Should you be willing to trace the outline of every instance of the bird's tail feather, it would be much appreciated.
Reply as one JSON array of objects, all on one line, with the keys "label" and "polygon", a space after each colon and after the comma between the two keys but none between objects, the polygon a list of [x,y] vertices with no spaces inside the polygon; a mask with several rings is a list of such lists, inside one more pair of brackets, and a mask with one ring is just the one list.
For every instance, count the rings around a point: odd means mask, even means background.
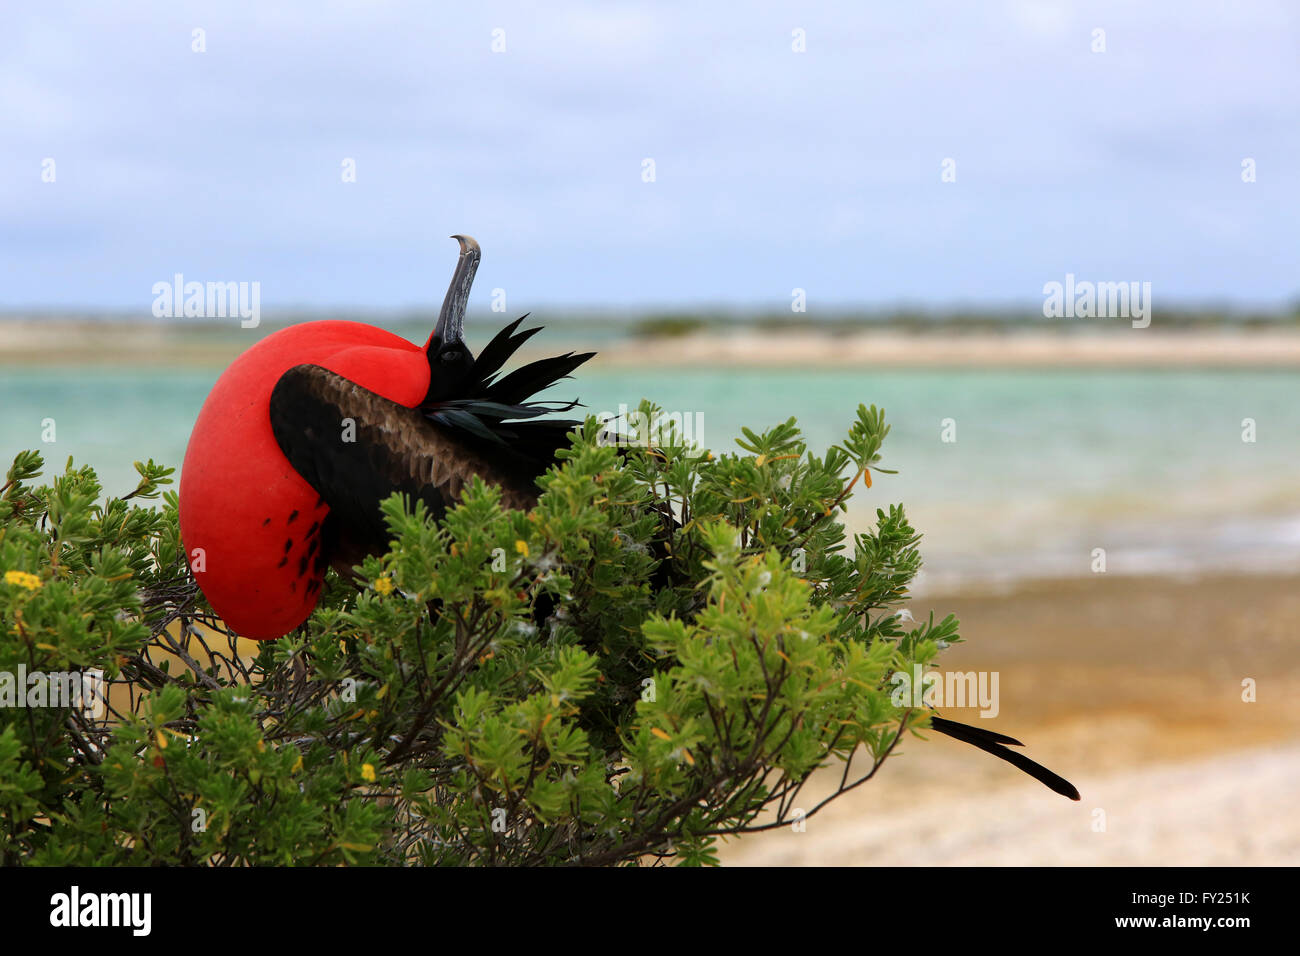
[{"label": "bird's tail feather", "polygon": [[1005,745],[1022,746],[1021,742],[1005,735],[938,717],[931,716],[931,728],[935,731],[972,745],[1009,763],[1038,780],[1053,791],[1076,801],[1081,799],[1078,790],[1063,778],[1020,753],[1008,749]]}]

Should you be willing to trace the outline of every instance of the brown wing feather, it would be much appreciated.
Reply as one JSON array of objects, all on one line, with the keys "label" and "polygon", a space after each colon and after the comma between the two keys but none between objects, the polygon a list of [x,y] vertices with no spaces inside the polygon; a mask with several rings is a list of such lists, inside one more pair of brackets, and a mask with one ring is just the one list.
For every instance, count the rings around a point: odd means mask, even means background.
[{"label": "brown wing feather", "polygon": [[300,365],[284,373],[273,390],[270,405],[271,430],[288,461],[328,504],[334,517],[372,548],[382,547],[388,536],[377,505],[395,491],[423,501],[439,517],[476,475],[501,488],[505,507],[525,509],[536,504],[535,476],[518,474],[429,421],[419,410],[400,405],[320,366]]}]

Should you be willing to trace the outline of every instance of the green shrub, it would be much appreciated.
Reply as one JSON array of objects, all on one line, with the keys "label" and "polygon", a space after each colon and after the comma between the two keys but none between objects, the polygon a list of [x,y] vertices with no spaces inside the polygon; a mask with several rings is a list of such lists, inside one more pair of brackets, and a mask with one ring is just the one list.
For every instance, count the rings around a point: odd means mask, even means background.
[{"label": "green shrub", "polygon": [[70,704],[0,708],[0,833],[5,864],[523,864],[712,863],[718,837],[787,825],[797,818],[799,787],[819,765],[845,763],[840,793],[872,777],[904,733],[925,725],[925,716],[890,702],[889,675],[931,663],[940,645],[957,639],[954,619],[902,629],[895,611],[920,565],[916,534],[897,505],[877,512],[876,528],[848,542],[839,516],[852,489],[875,469],[887,427],[875,407],[861,408],[846,441],[819,457],[808,453],[793,420],[760,435],[745,430],[740,453],[717,456],[667,440],[657,447],[610,447],[590,419],[545,479],[540,503],[529,513],[502,510],[496,489],[477,482],[441,523],[393,498],[383,505],[393,536],[390,553],[365,560],[361,589],[331,573],[321,605],[306,625],[279,641],[253,644],[224,631],[187,573],[172,492],[148,508],[129,500],[157,497],[171,470],[144,463],[136,491],[104,502],[93,470],[71,466],[42,488],[30,485],[43,466],[35,453],[19,455],[0,494],[0,672],[104,671],[110,691],[101,714]]}]

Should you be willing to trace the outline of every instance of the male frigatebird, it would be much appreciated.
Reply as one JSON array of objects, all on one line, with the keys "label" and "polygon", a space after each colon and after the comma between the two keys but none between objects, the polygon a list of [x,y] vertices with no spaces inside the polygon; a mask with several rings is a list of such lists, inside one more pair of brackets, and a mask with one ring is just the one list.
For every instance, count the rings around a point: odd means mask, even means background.
[{"label": "male frigatebird", "polygon": [[423,349],[382,329],[354,322],[317,320],[278,331],[245,352],[221,375],[200,412],[184,458],[180,491],[181,535],[196,581],[213,608],[233,631],[254,639],[277,639],[301,624],[317,605],[326,568],[348,569],[366,554],[385,551],[388,538],[378,503],[395,491],[422,501],[439,517],[474,475],[501,487],[506,507],[530,508],[537,499],[535,480],[549,467],[576,421],[539,416],[574,406],[534,401],[533,396],[566,376],[595,353],[567,354],[534,362],[501,377],[502,366],[539,328],[516,332],[522,318],[502,329],[475,359],[463,339],[464,316],[481,249],[473,238],[455,235],[462,249],[435,328]]},{"label": "male frigatebird", "polygon": [[[537,502],[536,480],[552,463],[577,421],[542,416],[574,406],[534,401],[534,396],[570,373],[595,353],[569,353],[527,364],[501,377],[502,366],[539,328],[516,332],[522,318],[502,329],[476,358],[463,340],[464,315],[481,252],[475,239],[457,235],[461,252],[434,331],[423,348],[374,326],[344,321],[315,321],[280,330],[243,353],[220,377],[201,410],[184,459],[180,491],[180,531],[194,577],[213,608],[236,634],[260,640],[278,638],[302,624],[316,606],[327,567],[346,572],[366,554],[385,551],[388,537],[378,504],[395,491],[422,501],[439,517],[474,476],[500,486],[505,506],[526,509]],[[931,728],[1006,760],[1057,792],[1078,800],[1078,791],[1064,779],[1004,745],[1020,745],[1011,737],[935,716]]]}]

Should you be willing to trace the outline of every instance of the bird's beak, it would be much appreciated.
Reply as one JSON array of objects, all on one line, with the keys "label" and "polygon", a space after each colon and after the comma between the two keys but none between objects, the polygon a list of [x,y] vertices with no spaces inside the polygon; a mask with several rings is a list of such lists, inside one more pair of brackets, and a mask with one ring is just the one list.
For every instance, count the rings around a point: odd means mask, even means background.
[{"label": "bird's beak", "polygon": [[453,235],[460,245],[460,254],[430,342],[436,341],[444,345],[463,340],[463,328],[465,314],[472,284],[481,255],[480,245],[471,237],[460,235]]}]

